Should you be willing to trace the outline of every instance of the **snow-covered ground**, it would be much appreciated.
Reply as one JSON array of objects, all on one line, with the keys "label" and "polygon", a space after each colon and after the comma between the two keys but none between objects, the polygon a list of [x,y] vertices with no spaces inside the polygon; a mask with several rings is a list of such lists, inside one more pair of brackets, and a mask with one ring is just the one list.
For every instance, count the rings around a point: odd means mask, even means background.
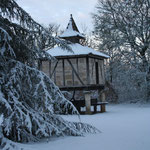
[{"label": "snow-covered ground", "polygon": [[[123,105],[108,105],[107,107],[107,111],[108,112],[99,114],[91,115],[82,115],[81,118],[82,122],[85,122],[91,124],[101,130],[102,133],[96,134],[90,134],[84,136],[86,137],[64,137],[52,139],[48,142],[44,142],[31,144],[19,144],[19,146],[24,147],[25,150],[150,150],[150,105],[141,106],[135,105],[125,105],[121,104]],[[78,121],[78,117],[76,116],[64,116],[66,119],[74,121]]]}]

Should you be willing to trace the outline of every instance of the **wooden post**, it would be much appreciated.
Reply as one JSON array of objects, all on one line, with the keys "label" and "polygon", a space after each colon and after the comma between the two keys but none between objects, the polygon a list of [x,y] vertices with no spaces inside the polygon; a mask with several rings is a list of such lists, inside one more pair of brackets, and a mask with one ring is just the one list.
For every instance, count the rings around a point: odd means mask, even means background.
[{"label": "wooden post", "polygon": [[103,61],[101,60],[99,60],[100,64],[99,62],[100,66],[99,64],[100,70],[100,83],[103,84],[104,84],[104,79],[103,74],[104,70],[102,69],[102,65]]},{"label": "wooden post", "polygon": [[86,57],[86,68],[87,80],[87,84],[90,84],[90,78],[89,65],[89,59],[90,58]]},{"label": "wooden post", "polygon": [[56,85],[56,70],[55,68],[54,77],[54,82]]},{"label": "wooden post", "polygon": [[63,75],[63,86],[65,86],[65,62],[64,61],[66,60],[62,59],[62,63]]},{"label": "wooden post", "polygon": [[102,63],[103,76],[103,82],[105,85],[106,80],[105,82],[105,74],[104,63],[104,59]]},{"label": "wooden post", "polygon": [[76,64],[77,72],[79,75],[79,62],[77,57],[76,59]]},{"label": "wooden post", "polygon": [[91,92],[90,91],[86,91],[84,92],[85,96],[85,102],[86,110],[86,114],[91,114]]},{"label": "wooden post", "polygon": [[38,60],[38,68],[41,72],[42,68],[42,61],[40,60]]},{"label": "wooden post", "polygon": [[49,78],[51,74],[51,61],[49,61]]},{"label": "wooden post", "polygon": [[74,86],[75,81],[74,76],[74,70],[72,68],[72,85]]}]

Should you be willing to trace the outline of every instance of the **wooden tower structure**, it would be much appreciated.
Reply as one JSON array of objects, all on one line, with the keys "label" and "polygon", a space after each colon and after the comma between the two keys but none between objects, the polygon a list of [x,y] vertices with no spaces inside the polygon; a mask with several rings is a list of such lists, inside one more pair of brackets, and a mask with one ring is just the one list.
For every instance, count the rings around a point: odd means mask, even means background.
[{"label": "wooden tower structure", "polygon": [[[99,104],[101,107],[101,111],[104,112],[105,110],[105,96],[103,92],[105,86],[104,61],[104,60],[108,58],[109,56],[103,53],[96,51],[93,49],[86,46],[84,46],[80,44],[80,40],[84,40],[85,39],[84,35],[80,33],[72,16],[71,14],[70,19],[68,25],[66,29],[62,35],[60,35],[60,38],[67,40],[71,42],[72,43],[68,45],[71,47],[73,52],[69,52],[66,50],[64,50],[60,47],[56,47],[48,50],[47,52],[53,56],[56,57],[57,61],[53,62],[54,61],[42,60],[41,60],[39,68],[49,76],[60,89],[60,90],[65,91],[69,91],[73,93],[74,93],[72,98],[73,102],[79,111],[80,111],[80,107],[85,106],[86,108],[86,113],[90,114],[91,112],[91,107],[93,104],[95,113],[96,109]],[[100,95],[97,99],[96,101],[92,101],[91,98],[91,93],[95,90],[97,90]],[[84,94],[84,98],[83,100],[75,98],[75,93],[80,90],[80,93]]]}]

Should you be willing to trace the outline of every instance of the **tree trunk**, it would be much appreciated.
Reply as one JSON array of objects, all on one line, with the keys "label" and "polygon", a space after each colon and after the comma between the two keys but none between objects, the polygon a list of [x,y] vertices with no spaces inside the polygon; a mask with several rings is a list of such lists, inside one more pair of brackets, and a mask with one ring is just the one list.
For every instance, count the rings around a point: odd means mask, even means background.
[{"label": "tree trunk", "polygon": [[149,101],[150,99],[150,68],[149,66],[146,76],[146,89],[147,87],[146,91],[147,89],[146,95],[147,93],[146,97],[146,100]]},{"label": "tree trunk", "polygon": [[148,64],[148,62],[146,58],[145,54],[144,52],[142,56],[143,66],[143,70],[146,74],[146,96],[145,94],[146,98],[146,100],[147,102],[150,98],[150,68]]}]

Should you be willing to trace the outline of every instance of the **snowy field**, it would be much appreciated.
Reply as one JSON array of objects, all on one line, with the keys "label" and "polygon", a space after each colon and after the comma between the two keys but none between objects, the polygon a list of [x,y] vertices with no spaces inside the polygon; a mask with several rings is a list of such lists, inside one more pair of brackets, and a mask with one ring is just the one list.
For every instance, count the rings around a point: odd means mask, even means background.
[{"label": "snowy field", "polygon": [[[144,105],[140,106],[136,105],[125,105],[121,104],[123,105],[108,105],[107,107],[107,111],[108,112],[99,114],[91,115],[82,115],[81,118],[82,122],[85,122],[91,124],[101,130],[102,133],[96,134],[90,134],[84,136],[86,137],[65,137],[57,138],[49,140],[49,142],[45,142],[30,144],[18,144],[26,150],[150,150],[150,105]],[[78,117],[76,116],[64,116],[64,118],[70,120],[74,121],[78,121]]]}]

